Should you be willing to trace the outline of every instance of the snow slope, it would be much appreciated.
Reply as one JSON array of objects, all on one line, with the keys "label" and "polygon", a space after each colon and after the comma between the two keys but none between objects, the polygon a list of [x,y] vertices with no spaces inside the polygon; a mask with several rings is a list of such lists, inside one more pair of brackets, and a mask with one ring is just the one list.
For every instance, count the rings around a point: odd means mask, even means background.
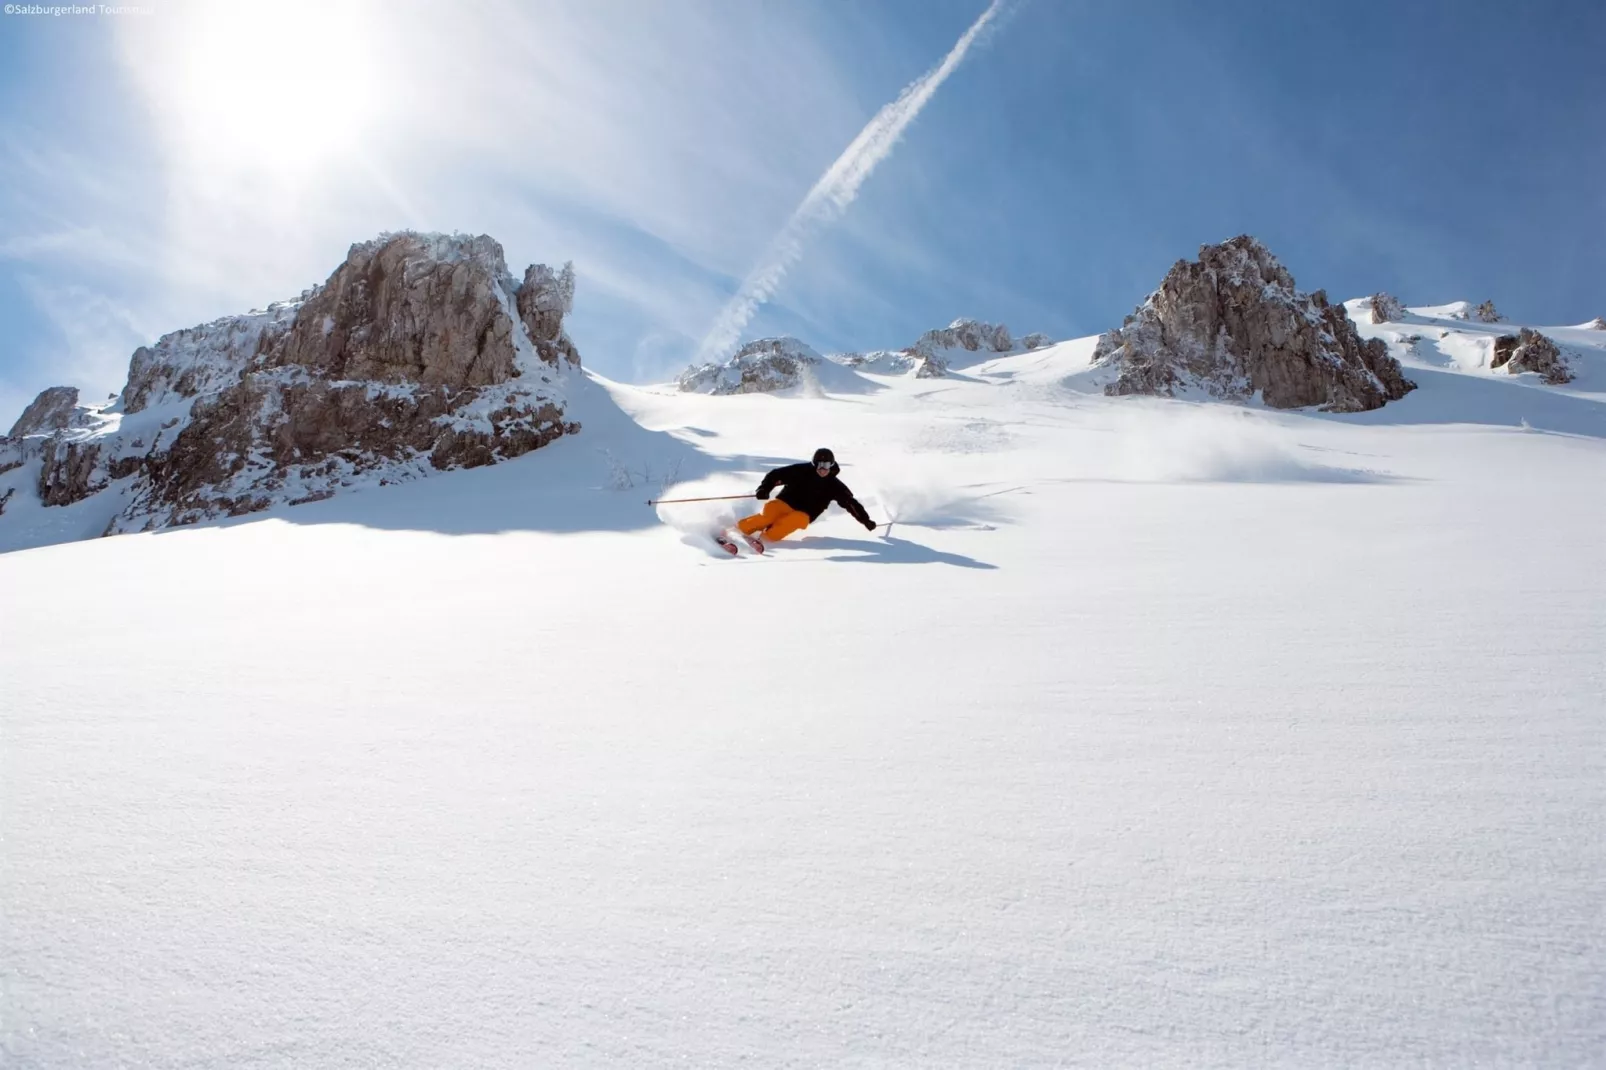
[{"label": "snow slope", "polygon": [[[1485,323],[1469,318],[1473,304],[1461,300],[1444,305],[1408,308],[1402,320],[1373,325],[1368,298],[1346,301],[1346,308],[1362,337],[1383,339],[1407,370],[1443,371],[1489,377],[1506,382],[1516,380],[1534,389],[1606,395],[1606,331],[1592,328],[1589,324],[1566,326],[1517,325],[1509,322]],[[1528,372],[1514,377],[1506,368],[1491,367],[1495,340],[1503,335],[1516,335],[1522,326],[1531,326],[1558,344],[1576,377],[1572,382],[1560,387],[1542,385],[1538,376]],[[1507,397],[1508,403],[1519,404],[1516,397]]]},{"label": "snow slope", "polygon": [[[1420,390],[1377,411],[1348,417],[1099,395],[1085,368],[1092,338],[977,363],[953,379],[881,378],[874,393],[715,397],[587,380],[570,402],[586,431],[508,463],[213,525],[0,554],[0,903],[0,1062],[7,1066],[1202,1066],[1593,1065],[1606,1049],[1606,499],[1606,400],[1419,361]],[[836,510],[765,558],[716,559],[701,536],[721,505],[645,506],[674,474],[684,494],[749,492],[764,470],[826,444],[883,529],[870,536]]]}]

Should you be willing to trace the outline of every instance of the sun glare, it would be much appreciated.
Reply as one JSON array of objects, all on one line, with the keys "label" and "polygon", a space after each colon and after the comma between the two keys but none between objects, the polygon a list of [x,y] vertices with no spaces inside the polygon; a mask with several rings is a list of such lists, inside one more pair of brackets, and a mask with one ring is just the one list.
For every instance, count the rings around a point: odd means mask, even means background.
[{"label": "sun glare", "polygon": [[298,4],[204,4],[172,13],[154,46],[133,57],[152,98],[164,136],[174,142],[186,165],[214,175],[243,174],[290,183],[309,180],[356,148],[372,128],[381,94],[377,92],[370,7],[350,3]]}]

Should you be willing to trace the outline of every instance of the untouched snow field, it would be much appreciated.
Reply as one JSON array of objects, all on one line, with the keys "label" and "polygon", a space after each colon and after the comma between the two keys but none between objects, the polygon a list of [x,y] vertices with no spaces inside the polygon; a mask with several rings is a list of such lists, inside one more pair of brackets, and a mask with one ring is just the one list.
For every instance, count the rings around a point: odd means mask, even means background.
[{"label": "untouched snow field", "polygon": [[[1061,1066],[1598,1066],[1606,1041],[1606,398],[1414,361],[1418,391],[1380,411],[1352,417],[1101,396],[1083,373],[1090,339],[973,365],[944,380],[870,377],[871,389],[842,395],[709,397],[588,380],[570,393],[585,432],[511,463],[211,526],[0,554],[0,984],[0,1063],[8,1067]],[[837,510],[766,557],[717,558],[702,534],[720,505],[645,506],[671,472],[676,496],[749,492],[765,470],[827,445],[883,530],[869,535]]]}]

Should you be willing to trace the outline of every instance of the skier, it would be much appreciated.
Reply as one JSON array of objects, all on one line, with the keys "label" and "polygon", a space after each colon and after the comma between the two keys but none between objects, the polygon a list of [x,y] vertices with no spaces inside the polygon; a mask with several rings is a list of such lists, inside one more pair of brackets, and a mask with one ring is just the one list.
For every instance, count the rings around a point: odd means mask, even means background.
[{"label": "skier", "polygon": [[[767,501],[761,512],[738,520],[737,528],[751,539],[765,538],[774,542],[806,527],[834,501],[871,532],[877,525],[838,477],[839,468],[830,449],[822,448],[814,452],[811,463],[800,463],[781,467],[769,472],[757,488],[756,498]],[[768,500],[771,492],[778,484],[782,489],[775,500]]]}]

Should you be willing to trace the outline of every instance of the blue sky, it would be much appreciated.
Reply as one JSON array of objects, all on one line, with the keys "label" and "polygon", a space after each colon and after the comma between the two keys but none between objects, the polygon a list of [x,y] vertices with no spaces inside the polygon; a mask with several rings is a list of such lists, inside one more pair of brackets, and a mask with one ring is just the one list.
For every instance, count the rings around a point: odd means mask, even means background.
[{"label": "blue sky", "polygon": [[[987,5],[977,0],[732,0],[184,5],[150,0],[148,14],[0,17],[0,425],[45,386],[67,382],[92,397],[120,389],[132,348],[162,333],[295,294],[328,276],[351,243],[399,227],[491,233],[517,273],[530,261],[575,261],[580,283],[571,331],[588,366],[625,380],[665,379],[684,366],[728,299],[817,180],[874,114],[946,54]],[[1019,2],[943,84],[838,220],[818,231],[744,336],[791,332],[823,350],[901,346],[961,315],[1067,338],[1110,328],[1197,245],[1249,231],[1265,240],[1304,286],[1341,299],[1387,288],[1414,305],[1490,297],[1519,321],[1572,324],[1606,312],[1606,63],[1606,4],[1578,3],[1109,3]]]}]

